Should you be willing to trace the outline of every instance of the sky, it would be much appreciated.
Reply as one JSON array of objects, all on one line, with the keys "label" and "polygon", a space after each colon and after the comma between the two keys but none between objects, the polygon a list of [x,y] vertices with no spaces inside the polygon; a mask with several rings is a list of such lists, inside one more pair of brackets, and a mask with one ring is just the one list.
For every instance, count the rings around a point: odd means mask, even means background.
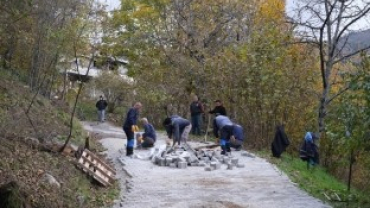
[{"label": "sky", "polygon": [[107,10],[110,11],[115,9],[119,9],[120,5],[120,2],[122,1],[118,0],[97,0],[100,1],[102,3],[106,4],[107,6]]},{"label": "sky", "polygon": [[[369,19],[370,15],[369,15],[365,17],[356,22],[356,23],[348,29],[352,30],[362,30],[369,29],[370,27],[370,23]],[[300,2],[302,2],[302,0],[286,0],[286,11],[288,15],[289,16],[291,17],[295,15],[296,13],[293,11],[297,11],[297,4]],[[361,6],[361,2],[365,0],[363,0],[354,0],[354,3],[360,6]],[[365,1],[369,2],[369,0],[367,0]]]},{"label": "sky", "polygon": [[[107,5],[107,10],[110,11],[115,9],[119,9],[120,7],[121,0],[97,0]],[[293,12],[296,7],[296,3],[300,1],[301,0],[286,0],[286,9],[288,16],[292,16],[294,15]],[[370,18],[364,18],[358,22],[352,29],[356,30],[360,30],[369,28],[370,23],[368,19],[370,19]],[[357,1],[361,1],[359,0],[354,0]]]}]

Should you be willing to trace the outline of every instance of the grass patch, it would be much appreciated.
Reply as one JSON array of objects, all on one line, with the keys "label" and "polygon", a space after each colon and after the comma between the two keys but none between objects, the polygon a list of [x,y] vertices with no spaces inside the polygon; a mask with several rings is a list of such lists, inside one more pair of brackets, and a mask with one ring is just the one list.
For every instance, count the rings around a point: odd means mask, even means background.
[{"label": "grass patch", "polygon": [[79,100],[78,104],[77,105],[76,114],[79,119],[82,120],[97,121],[97,110],[95,106],[96,102],[96,101],[83,100]]},{"label": "grass patch", "polygon": [[261,151],[256,154],[266,159],[270,162],[274,164],[287,175],[293,182],[298,184],[300,188],[306,191],[311,195],[324,201],[336,208],[363,208],[370,207],[370,201],[368,197],[369,193],[364,193],[352,188],[348,193],[346,184],[338,180],[327,172],[324,168],[317,166],[313,168],[307,168],[307,163],[300,159],[284,153],[280,159],[271,156],[270,152]]}]

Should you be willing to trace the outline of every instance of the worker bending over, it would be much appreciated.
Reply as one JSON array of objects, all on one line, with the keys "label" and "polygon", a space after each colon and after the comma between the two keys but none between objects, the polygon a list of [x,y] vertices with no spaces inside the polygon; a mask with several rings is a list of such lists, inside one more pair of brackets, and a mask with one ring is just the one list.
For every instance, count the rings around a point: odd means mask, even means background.
[{"label": "worker bending over", "polygon": [[233,149],[234,147],[236,151],[240,151],[242,149],[244,138],[243,127],[238,124],[234,124],[233,127],[233,136],[232,136],[230,141],[230,145]]},{"label": "worker bending over", "polygon": [[231,152],[230,145],[230,139],[233,134],[234,125],[233,124],[230,119],[226,116],[221,115],[217,115],[214,120],[213,123],[213,131],[214,135],[217,139],[220,138],[220,145],[222,150],[221,154],[226,155],[226,152],[230,153]]},{"label": "worker bending over", "polygon": [[153,147],[156,140],[156,133],[154,128],[153,125],[148,122],[147,118],[142,118],[141,121],[143,124],[144,130],[144,134],[138,133],[137,138],[137,148],[144,148]]},{"label": "worker bending over", "polygon": [[180,145],[180,141],[184,141],[186,143],[189,133],[191,130],[192,126],[189,120],[183,118],[177,115],[172,115],[172,116],[165,119],[163,123],[169,139],[173,139],[173,143],[172,146],[174,146],[176,142]]}]

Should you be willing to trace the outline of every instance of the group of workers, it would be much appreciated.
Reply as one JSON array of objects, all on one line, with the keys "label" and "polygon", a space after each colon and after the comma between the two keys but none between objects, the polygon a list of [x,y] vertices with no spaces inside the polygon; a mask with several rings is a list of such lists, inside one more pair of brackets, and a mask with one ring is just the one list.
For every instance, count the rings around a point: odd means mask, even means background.
[{"label": "group of workers", "polygon": [[[242,126],[231,121],[227,115],[225,107],[222,104],[221,100],[216,100],[214,109],[207,112],[210,114],[214,114],[215,116],[213,120],[213,133],[222,150],[220,154],[228,154],[231,152],[231,148],[235,148],[237,151],[241,149],[243,145],[244,135]],[[186,143],[190,132],[195,135],[201,135],[201,131],[202,115],[204,115],[204,105],[199,101],[197,96],[194,96],[190,106],[191,121],[190,121],[177,115],[173,115],[164,119],[163,124],[168,137],[168,141],[172,140],[172,146],[176,145],[180,145],[181,141]],[[136,139],[137,148],[144,148],[153,147],[156,140],[156,132],[152,124],[150,124],[147,118],[142,118],[141,121],[144,129],[144,133],[136,133],[140,130],[137,125],[140,111],[142,107],[141,102],[136,102],[128,111],[125,121],[123,125],[123,129],[127,137],[126,155],[129,156],[133,155],[135,140]],[[300,149],[300,158],[312,166],[319,163],[318,149],[315,140],[319,139],[317,135],[311,132],[307,132]],[[274,157],[280,157],[281,154],[290,143],[288,138],[285,133],[283,126],[277,126],[274,140],[271,145],[271,149]],[[101,95],[96,105],[98,112],[98,120],[103,123],[105,119],[105,110],[108,105]]]},{"label": "group of workers", "polygon": [[[208,112],[215,115],[213,122],[213,133],[220,145],[222,150],[221,154],[227,154],[231,152],[231,147],[239,151],[242,147],[244,138],[243,129],[240,125],[234,123],[227,117],[225,108],[222,105],[221,100],[215,100],[216,105],[214,109]],[[148,122],[147,118],[142,118],[141,121],[143,123],[144,133],[136,133],[139,131],[138,126],[139,113],[142,107],[141,102],[136,102],[128,111],[123,125],[123,129],[127,137],[126,155],[129,156],[133,155],[135,140],[136,137],[137,148],[145,148],[152,147],[156,140],[156,133],[153,125]],[[193,101],[190,106],[191,116],[191,121],[177,115],[173,115],[164,119],[163,124],[167,134],[168,140],[172,140],[172,146],[179,145],[183,142],[186,143],[190,132],[196,134],[200,134],[200,120],[199,116],[204,112],[202,104],[199,102],[197,97],[195,96]]]}]

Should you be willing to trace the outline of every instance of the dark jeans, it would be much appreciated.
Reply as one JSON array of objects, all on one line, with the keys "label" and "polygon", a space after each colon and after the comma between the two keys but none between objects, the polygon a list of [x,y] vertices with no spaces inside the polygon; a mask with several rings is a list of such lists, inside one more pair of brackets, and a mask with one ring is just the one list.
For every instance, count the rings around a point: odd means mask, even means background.
[{"label": "dark jeans", "polygon": [[233,126],[229,125],[225,125],[227,126],[222,127],[220,131],[221,135],[221,141],[224,140],[225,144],[221,144],[221,148],[222,150],[221,154],[225,154],[225,152],[231,152],[230,145],[230,139],[233,134]]},{"label": "dark jeans", "polygon": [[155,141],[151,138],[149,137],[145,137],[143,143],[140,145],[144,148],[153,147]]},{"label": "dark jeans", "polygon": [[131,128],[130,126],[130,128],[124,127],[123,129],[125,133],[127,138],[126,155],[128,156],[133,155],[134,141],[135,137],[134,133]]},{"label": "dark jeans", "polygon": [[230,147],[232,147],[236,149],[238,149],[242,147],[243,141],[235,139],[235,141],[234,142],[230,142]]},{"label": "dark jeans", "polygon": [[233,126],[229,125],[225,125],[227,126],[222,127],[221,131],[220,129],[221,137],[220,139],[223,139],[227,141],[228,142],[229,142],[231,137],[233,134]]},{"label": "dark jeans", "polygon": [[201,131],[202,119],[202,115],[200,114],[195,114],[197,115],[192,115],[191,118],[191,122],[192,126],[191,133],[194,134],[201,135]]}]

